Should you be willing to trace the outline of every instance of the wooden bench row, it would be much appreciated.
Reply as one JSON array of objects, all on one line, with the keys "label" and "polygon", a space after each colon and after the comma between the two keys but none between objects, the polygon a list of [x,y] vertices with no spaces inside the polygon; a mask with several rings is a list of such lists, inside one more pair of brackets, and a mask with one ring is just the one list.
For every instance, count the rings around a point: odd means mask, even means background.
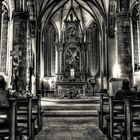
[{"label": "wooden bench row", "polygon": [[[9,133],[9,139],[12,140],[20,139],[21,135],[25,135],[27,136],[29,140],[33,140],[36,133],[37,134],[42,128],[42,123],[43,111],[41,109],[41,95],[37,95],[37,97],[32,97],[30,96],[17,98],[13,98],[12,97],[9,101],[11,102],[11,100],[12,99],[13,102],[12,107],[11,104],[9,108],[7,108],[9,111],[9,112],[11,115],[9,115],[9,119],[8,119],[10,123],[9,128],[7,126],[7,129]],[[17,139],[17,130],[20,128],[22,128],[22,131],[19,132],[20,135]],[[0,136],[3,137],[4,137],[3,129],[0,130],[1,131]],[[1,108],[0,107],[0,111],[6,110]],[[11,117],[14,117],[12,120]],[[14,131],[12,134],[11,131]],[[10,110],[15,110],[13,111]],[[12,112],[12,114],[10,113]],[[14,126],[14,130],[13,128]]]},{"label": "wooden bench row", "polygon": [[129,98],[125,99],[117,99],[113,97],[104,97],[102,96],[100,97],[102,101],[100,106],[99,115],[99,126],[102,131],[107,134],[108,139],[112,140],[115,136],[119,135],[121,139],[126,140],[131,140],[135,137],[139,137],[140,135],[140,98],[134,99]]},{"label": "wooden bench row", "polygon": [[100,107],[98,111],[99,119],[99,127],[103,132],[107,132],[106,131],[105,116],[109,114],[109,100],[108,96],[104,96],[104,94],[101,94],[100,97]]},{"label": "wooden bench row", "polygon": [[[0,138],[3,139],[6,137],[7,137],[11,140],[21,140],[23,129],[24,131],[24,127],[18,127],[17,124],[17,102],[15,98],[10,98],[9,100],[10,106],[8,107],[0,107],[0,113],[1,111],[0,120],[1,120],[0,124],[2,127],[0,129]],[[3,114],[7,113],[6,114],[8,113],[8,116]],[[7,123],[4,122],[7,121]]]}]

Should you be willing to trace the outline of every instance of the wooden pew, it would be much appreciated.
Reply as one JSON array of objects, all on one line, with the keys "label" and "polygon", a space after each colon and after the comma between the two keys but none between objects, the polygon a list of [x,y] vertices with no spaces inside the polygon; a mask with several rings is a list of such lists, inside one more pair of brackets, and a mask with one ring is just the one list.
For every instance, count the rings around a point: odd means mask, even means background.
[{"label": "wooden pew", "polygon": [[9,98],[9,102],[10,106],[8,107],[0,107],[0,110],[1,114],[5,114],[5,113],[8,114],[6,113],[10,114],[8,116],[6,115],[2,115],[1,118],[1,119],[5,121],[6,120],[8,121],[3,128],[0,128],[0,137],[4,139],[6,137],[8,137],[9,140],[21,140],[22,138],[22,133],[24,129],[24,127],[17,127],[17,109],[16,107],[17,103],[15,98]]},{"label": "wooden pew", "polygon": [[103,133],[105,133],[107,128],[106,124],[105,123],[105,116],[109,114],[109,100],[107,94],[105,97],[103,92],[101,95],[100,93],[100,107],[98,111],[99,119],[99,127]]},{"label": "wooden pew", "polygon": [[140,116],[139,118],[140,110],[140,99],[124,98],[126,99],[117,99],[113,97],[109,97],[109,117],[105,120],[107,120],[107,129],[108,127],[107,135],[110,140],[112,140],[116,134],[122,136],[120,137],[124,140],[129,140],[133,138],[135,136],[140,136],[140,125],[138,125],[136,127],[135,123],[139,123],[140,124]]},{"label": "wooden pew", "polygon": [[[33,136],[39,132],[42,128],[43,124],[43,114],[44,112],[41,108],[41,94],[37,94],[39,95],[32,97],[32,102],[30,108],[32,108],[31,112],[32,116],[32,122],[33,120],[32,124],[34,121],[34,130],[32,130]],[[25,105],[21,105],[25,108],[21,108],[21,106],[19,112],[18,110],[18,115],[23,116],[27,116],[27,107]],[[35,123],[34,120],[33,122],[34,118],[36,118],[36,119]],[[23,98],[19,99],[22,100],[22,99]]]},{"label": "wooden pew", "polygon": [[[108,138],[109,138],[113,136],[115,132],[114,133],[115,129],[114,131],[113,128],[114,123],[120,122],[119,121],[120,116],[123,112],[123,110],[121,110],[117,107],[119,106],[123,103],[122,99],[117,99],[113,97],[105,96],[103,95],[105,94],[101,94],[100,97],[100,108],[98,112],[99,116],[99,127],[103,133],[107,133]],[[109,107],[112,106],[112,108]],[[122,119],[121,120],[122,122]]]},{"label": "wooden pew", "polygon": [[138,99],[126,99],[124,100],[125,104],[125,121],[124,126],[119,126],[118,129],[122,135],[122,140],[131,140],[135,137],[139,137],[138,136],[140,137],[140,98]]},{"label": "wooden pew", "polygon": [[124,114],[125,116],[124,111],[124,101],[123,99],[119,99],[112,96],[110,96],[109,99],[109,114],[106,118],[107,124],[107,137],[111,140],[113,139],[115,134],[120,134],[118,131],[118,130],[115,125],[118,123],[123,123],[124,121]]},{"label": "wooden pew", "polygon": [[41,94],[37,94],[37,96],[35,96],[32,98],[33,106],[33,115],[37,116],[37,125],[38,133],[41,129],[42,131],[43,123],[43,116],[44,112],[41,108],[41,99],[42,95]]},{"label": "wooden pew", "polygon": [[26,96],[28,97],[21,97],[16,99],[17,101],[17,121],[19,126],[23,126],[25,127],[25,131],[23,133],[27,136],[29,140],[33,140],[33,139],[35,135],[35,125],[36,117],[32,115],[32,97],[30,96]]}]

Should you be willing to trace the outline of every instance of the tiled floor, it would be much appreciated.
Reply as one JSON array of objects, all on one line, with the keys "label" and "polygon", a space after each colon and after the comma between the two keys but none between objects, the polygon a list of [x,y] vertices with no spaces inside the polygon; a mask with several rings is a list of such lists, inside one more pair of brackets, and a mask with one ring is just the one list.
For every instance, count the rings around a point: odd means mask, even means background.
[{"label": "tiled floor", "polygon": [[107,140],[107,139],[102,133],[99,129],[98,124],[98,118],[96,117],[48,117],[50,118],[44,117],[43,123],[44,127],[42,131],[35,137],[35,140]]}]

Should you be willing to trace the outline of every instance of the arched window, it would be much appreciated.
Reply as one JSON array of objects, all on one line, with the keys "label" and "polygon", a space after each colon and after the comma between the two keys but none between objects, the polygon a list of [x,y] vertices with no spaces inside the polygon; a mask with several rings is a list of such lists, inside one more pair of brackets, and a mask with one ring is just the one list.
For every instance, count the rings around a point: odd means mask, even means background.
[{"label": "arched window", "polygon": [[99,62],[100,57],[99,52],[99,31],[97,26],[96,23],[92,22],[88,28],[87,31],[87,40],[89,44],[88,47],[88,72],[90,77],[92,77],[98,74],[99,70],[99,64],[100,60]]},{"label": "arched window", "polygon": [[56,66],[55,61],[56,49],[55,51],[56,36],[56,30],[53,24],[51,23],[53,22],[49,22],[47,25],[44,38],[44,48],[45,46],[44,51],[44,68],[45,76],[55,76],[55,70]]},{"label": "arched window", "polygon": [[1,66],[0,71],[6,73],[6,69],[7,55],[7,43],[8,29],[8,23],[9,19],[8,14],[8,10],[4,4],[2,6],[2,14],[1,29],[1,35],[0,50],[0,64]]},{"label": "arched window", "polygon": [[139,13],[138,9],[138,5],[135,5],[132,11],[132,21],[133,35],[133,42],[134,52],[133,50],[134,54],[134,57],[133,55],[134,59],[134,63],[135,69],[134,67],[135,71],[136,71],[140,69],[139,67],[140,65],[140,51],[139,44],[140,46],[139,41],[140,34],[139,21],[139,14],[137,13]]}]

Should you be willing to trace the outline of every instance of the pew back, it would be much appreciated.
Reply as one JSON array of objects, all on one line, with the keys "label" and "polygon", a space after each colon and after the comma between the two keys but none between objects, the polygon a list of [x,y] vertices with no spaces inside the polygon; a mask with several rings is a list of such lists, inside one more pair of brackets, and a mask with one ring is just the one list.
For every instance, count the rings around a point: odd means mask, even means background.
[{"label": "pew back", "polygon": [[[117,99],[113,97],[109,97],[109,121],[108,129],[109,127],[108,135],[109,139],[113,139],[116,132],[115,131],[116,129],[119,130],[119,134],[123,135],[123,139],[130,140],[132,140],[133,136],[138,135],[138,132],[140,133],[140,131],[135,132],[134,131],[134,122],[139,122],[140,124],[140,116],[139,118],[140,110],[140,99],[129,98],[121,99]],[[117,127],[116,128],[114,124],[116,124]],[[140,127],[139,128],[140,130]]]},{"label": "pew back", "polygon": [[108,116],[107,121],[108,127],[107,125],[108,129],[108,132],[107,132],[109,139],[113,139],[115,131],[116,131],[114,125],[117,123],[123,122],[124,120],[124,100],[122,99],[118,99],[112,96],[110,96],[109,99],[109,118]]},{"label": "pew back", "polygon": [[9,105],[10,103],[9,107],[7,106],[3,107],[3,106],[0,107],[0,111],[2,116],[1,115],[1,120],[4,119],[8,120],[7,121],[7,124],[6,122],[5,126],[6,127],[0,128],[0,137],[4,138],[5,137],[9,137],[10,140],[18,140],[16,139],[20,140],[19,139],[21,140],[22,133],[24,128],[22,127],[17,127],[17,103],[15,98],[9,98]]},{"label": "pew back", "polygon": [[42,128],[43,122],[43,113],[44,113],[41,108],[41,99],[42,95],[41,94],[37,94],[37,96],[33,97],[32,100],[34,110],[36,110],[37,114],[36,113],[37,117],[37,122],[38,130],[39,132]]},{"label": "pew back", "polygon": [[104,96],[104,94],[101,94],[100,97],[100,107],[98,111],[99,117],[99,128],[104,132],[106,127],[104,123],[105,123],[105,119],[104,121],[106,115],[110,114],[109,113],[109,101],[108,96]]},{"label": "pew back", "polygon": [[33,130],[32,126],[33,128],[32,121],[32,97],[30,96],[26,96],[28,97],[23,97],[15,99],[17,100],[17,107],[18,111],[21,110],[25,109],[26,111],[27,109],[27,113],[24,115],[24,119],[23,116],[19,116],[18,114],[19,117],[18,122],[20,123],[22,123],[20,122],[25,123],[23,122],[25,118],[27,121],[28,122],[25,121],[26,124],[27,122],[27,133],[29,140],[32,140],[33,136],[33,131],[31,130]]}]

